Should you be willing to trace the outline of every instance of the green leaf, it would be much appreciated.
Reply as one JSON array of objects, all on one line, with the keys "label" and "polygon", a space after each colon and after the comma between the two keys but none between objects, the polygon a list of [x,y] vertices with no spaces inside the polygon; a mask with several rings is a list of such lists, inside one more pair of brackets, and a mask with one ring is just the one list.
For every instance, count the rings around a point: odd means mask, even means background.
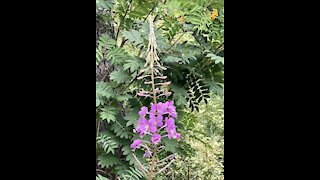
[{"label": "green leaf", "polygon": [[97,143],[100,144],[104,151],[108,154],[110,151],[113,155],[115,153],[114,149],[118,148],[118,143],[109,137],[105,134],[104,134],[97,136]]},{"label": "green leaf", "polygon": [[123,155],[127,155],[133,152],[132,151],[132,150],[130,146],[128,145],[124,146],[121,150],[123,151]]},{"label": "green leaf", "polygon": [[132,99],[132,95],[126,94],[124,95],[118,95],[117,94],[116,99],[121,102],[122,101],[128,101],[131,97]]},{"label": "green leaf", "polygon": [[115,96],[115,94],[112,88],[105,82],[96,82],[96,107],[98,107],[100,105],[104,105],[106,100],[107,99]]},{"label": "green leaf", "polygon": [[164,138],[162,141],[164,143],[165,147],[165,151],[174,153],[177,152],[177,148],[179,147],[178,143],[173,139]]},{"label": "green leaf", "polygon": [[116,121],[117,123],[112,124],[111,129],[117,134],[115,135],[121,137],[119,138],[124,138],[128,139],[129,138],[129,134],[130,132],[128,128],[123,126],[124,125],[122,125],[117,121]]},{"label": "green leaf", "polygon": [[114,72],[110,73],[109,77],[110,75],[110,80],[117,82],[117,84],[125,83],[126,82],[130,80],[130,76],[127,74],[128,73],[122,70],[115,70],[117,71],[112,71]]},{"label": "green leaf", "polygon": [[208,57],[213,61],[216,63],[214,64],[217,64],[221,62],[223,65],[224,63],[224,58],[216,55],[212,53],[209,53],[205,56]]},{"label": "green leaf", "polygon": [[123,65],[124,69],[125,70],[129,69],[131,73],[132,73],[142,67],[143,67],[144,64],[143,64],[139,58],[132,58],[125,61],[127,62]]},{"label": "green leaf", "polygon": [[128,40],[130,42],[134,44],[134,46],[135,46],[140,49],[141,48],[144,46],[144,42],[141,34],[139,31],[132,29],[134,30],[128,31],[124,31],[123,34],[124,38]]},{"label": "green leaf", "polygon": [[99,39],[99,46],[103,47],[107,47],[108,49],[112,49],[116,47],[117,44],[115,40],[111,38],[110,38],[108,34],[103,34]]},{"label": "green leaf", "polygon": [[113,155],[109,154],[105,155],[105,154],[98,156],[98,165],[102,168],[108,168],[119,163],[119,162],[118,158]]},{"label": "green leaf", "polygon": [[174,92],[173,95],[174,98],[177,106],[185,106],[187,103],[187,99],[189,95],[188,96],[187,90],[184,89],[184,88],[173,85],[171,85],[172,91]]},{"label": "green leaf", "polygon": [[128,113],[124,118],[126,120],[127,120],[126,126],[128,127],[128,126],[132,125],[136,126],[139,118],[139,115],[137,110],[133,110],[129,112]]},{"label": "green leaf", "polygon": [[104,177],[99,174],[96,176],[96,180],[110,180],[108,178]]},{"label": "green leaf", "polygon": [[116,115],[117,113],[115,108],[113,107],[107,107],[100,109],[102,110],[100,114],[101,119],[103,120],[107,120],[107,121],[109,124],[111,120],[112,122],[116,121]]},{"label": "green leaf", "polygon": [[[144,157],[143,156],[144,152],[140,150],[137,150],[134,152],[137,158],[141,163],[142,164],[144,164],[146,161]],[[127,155],[126,160],[130,162],[129,163],[130,165],[134,165],[132,164],[138,165],[137,161],[135,159],[132,154],[132,151],[131,153]]]}]

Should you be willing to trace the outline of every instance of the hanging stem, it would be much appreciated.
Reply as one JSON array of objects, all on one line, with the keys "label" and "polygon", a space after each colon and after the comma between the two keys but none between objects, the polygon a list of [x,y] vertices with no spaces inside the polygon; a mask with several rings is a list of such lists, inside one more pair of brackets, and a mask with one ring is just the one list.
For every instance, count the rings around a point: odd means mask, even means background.
[{"label": "hanging stem", "polygon": [[138,165],[139,168],[146,177],[147,174],[146,173],[147,171],[138,159],[133,152],[132,154],[134,158],[137,162],[139,166]]},{"label": "hanging stem", "polygon": [[99,134],[100,124],[101,123],[99,119],[98,120],[98,124],[96,137],[98,137]]},{"label": "hanging stem", "polygon": [[158,172],[155,174],[160,174],[162,172],[167,168],[169,167],[171,163],[173,163],[174,160],[171,161],[163,168]]}]

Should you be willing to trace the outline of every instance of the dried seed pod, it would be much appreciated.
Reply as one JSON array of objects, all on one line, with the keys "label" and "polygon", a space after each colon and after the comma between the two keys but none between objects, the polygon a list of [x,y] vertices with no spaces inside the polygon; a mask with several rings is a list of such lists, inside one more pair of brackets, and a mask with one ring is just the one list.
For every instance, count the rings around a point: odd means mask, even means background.
[{"label": "dried seed pod", "polygon": [[159,77],[155,77],[155,79],[166,79],[168,77],[166,76],[157,76]]}]

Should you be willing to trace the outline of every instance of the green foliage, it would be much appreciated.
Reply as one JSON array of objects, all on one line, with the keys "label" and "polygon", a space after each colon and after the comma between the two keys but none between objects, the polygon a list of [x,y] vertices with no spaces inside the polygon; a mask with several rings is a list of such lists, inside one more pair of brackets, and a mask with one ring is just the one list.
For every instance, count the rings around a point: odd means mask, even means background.
[{"label": "green foliage", "polygon": [[132,73],[136,71],[142,67],[143,67],[144,64],[142,62],[139,58],[134,58],[126,60],[124,65],[123,66],[124,70],[130,70],[131,74]]},{"label": "green foliage", "polygon": [[184,135],[184,141],[188,142],[191,146],[196,152],[196,153],[183,158],[179,157],[175,164],[175,177],[178,179],[186,179],[188,175],[190,179],[202,179],[219,180],[224,179],[224,117],[223,113],[224,107],[224,101],[223,97],[219,96],[212,96],[210,100],[207,105],[204,103],[200,103],[200,112],[187,112],[183,119],[183,125],[185,130]]},{"label": "green foliage", "polygon": [[132,29],[134,30],[128,31],[124,31],[123,34],[124,38],[126,39],[136,47],[139,48],[139,49],[144,47],[144,38],[143,40],[141,33],[139,31]]},{"label": "green foliage", "polygon": [[100,116],[102,120],[106,120],[109,124],[111,122],[109,121],[114,121],[112,122],[116,121],[116,115],[117,113],[115,108],[113,107],[103,107],[105,108],[101,108]]},{"label": "green foliage", "polygon": [[137,124],[138,118],[139,120],[138,110],[134,111],[127,112],[129,113],[123,118],[127,121],[126,125],[127,127],[131,125],[132,125],[136,126]]},{"label": "green foliage", "polygon": [[120,176],[124,179],[131,180],[141,180],[143,177],[143,175],[141,171],[137,168],[128,167],[130,168],[126,170],[125,170],[124,174],[123,174]]},{"label": "green foliage", "polygon": [[165,137],[162,141],[165,146],[165,151],[169,152],[173,152],[174,153],[178,152],[177,148],[180,146],[178,145],[177,141],[173,140],[170,140],[166,138]]},{"label": "green foliage", "polygon": [[104,154],[99,156],[98,157],[98,165],[103,168],[107,168],[112,166],[118,164],[119,162],[116,156],[110,155],[112,154]]},{"label": "green foliage", "polygon": [[121,138],[125,138],[127,139],[129,135],[129,131],[130,132],[127,127],[126,127],[122,125],[117,121],[117,123],[112,124],[111,128],[114,132],[117,135],[115,136],[119,136]]},{"label": "green foliage", "polygon": [[[100,38],[99,36],[98,47],[96,49],[96,61],[97,63],[107,56],[105,54],[108,50],[112,50],[111,51],[116,48],[116,44],[117,44],[115,40],[111,38],[110,38],[108,34],[103,34]],[[110,59],[110,56],[113,57],[112,54],[108,56]],[[109,55],[110,53],[110,52],[108,53]]]},{"label": "green foliage", "polygon": [[179,57],[169,56],[165,57],[162,59],[163,62],[168,63],[184,64],[188,64],[189,62],[189,60],[188,59],[184,59]]},{"label": "green foliage", "polygon": [[173,85],[171,87],[173,92],[173,96],[176,101],[177,106],[185,106],[183,105],[187,104],[187,98],[189,98],[187,91],[185,88]]},{"label": "green foliage", "polygon": [[120,69],[120,70],[113,71],[110,75],[110,80],[114,81],[118,84],[120,84],[125,83],[125,82],[130,80],[130,78],[129,74],[125,71]]},{"label": "green foliage", "polygon": [[[223,116],[222,106],[215,106],[208,111],[216,110],[212,113],[201,111],[207,101],[209,107],[211,107],[209,99],[215,97],[214,94],[223,95],[224,71],[223,45],[224,41],[224,12],[223,1],[197,0],[191,2],[186,0],[168,0],[164,3],[156,0],[96,0],[96,17],[97,25],[96,64],[103,60],[111,64],[108,75],[103,82],[96,82],[97,163],[97,169],[108,173],[108,177],[124,179],[143,179],[142,175],[132,154],[130,145],[135,137],[132,130],[137,124],[139,107],[150,104],[149,100],[136,96],[137,89],[147,86],[141,81],[136,79],[140,70],[144,65],[145,52],[148,42],[149,25],[144,21],[149,16],[156,17],[155,21],[156,29],[155,35],[158,46],[158,54],[162,62],[168,69],[165,73],[171,83],[169,87],[174,94],[169,98],[174,100],[178,111],[177,127],[182,136],[180,142],[164,140],[165,153],[173,152],[186,159],[181,160],[181,166],[177,163],[175,176],[185,180],[186,169],[182,166],[189,163],[194,165],[193,177],[198,176],[198,178],[209,177],[213,179],[224,178],[221,175],[222,161],[216,159],[223,157],[222,147],[223,125],[219,120],[213,122],[211,118],[218,119]],[[146,162],[143,156],[144,152],[138,150],[134,153],[142,163]],[[218,16],[212,19],[211,14],[217,8]],[[200,152],[200,156],[193,156],[196,152]],[[201,161],[208,165],[206,170]],[[199,109],[199,112],[190,112],[194,109]],[[213,171],[212,177],[206,173]],[[104,179],[99,174],[96,179]],[[204,156],[209,151],[214,153]],[[209,132],[215,136],[208,136]],[[198,125],[203,123],[203,127]],[[212,163],[208,164],[209,159]]]},{"label": "green foliage", "polygon": [[97,143],[101,145],[104,151],[108,154],[110,151],[113,154],[115,154],[115,151],[114,151],[118,146],[118,144],[116,142],[106,135],[101,135],[97,137]]},{"label": "green foliage", "polygon": [[111,10],[112,9],[115,2],[115,0],[96,0],[96,8],[102,8],[107,10]]},{"label": "green foliage", "polygon": [[115,96],[115,93],[110,85],[104,82],[96,82],[96,107],[100,106],[101,105],[105,105],[106,100],[110,98]]},{"label": "green foliage", "polygon": [[[130,166],[131,165],[136,165],[136,166],[138,165],[137,162],[134,157],[132,153],[131,151],[131,153],[127,155],[126,160],[129,161]],[[144,152],[140,151],[142,150],[137,150],[135,153],[135,154],[140,162],[143,163],[147,162],[146,161],[143,157]]]},{"label": "green foliage", "polygon": [[99,174],[96,176],[96,180],[110,180],[108,178],[104,177]]},{"label": "green foliage", "polygon": [[204,50],[204,53],[208,52],[207,53],[206,57],[208,57],[213,61],[214,61],[215,64],[219,64],[221,62],[223,65],[224,63],[224,58],[216,55],[215,54],[211,52],[206,50],[205,52]]},{"label": "green foliage", "polygon": [[110,49],[106,56],[106,59],[111,61],[110,62],[114,65],[120,65],[124,63],[128,57],[128,56],[124,49],[122,48],[112,48],[114,49]]}]

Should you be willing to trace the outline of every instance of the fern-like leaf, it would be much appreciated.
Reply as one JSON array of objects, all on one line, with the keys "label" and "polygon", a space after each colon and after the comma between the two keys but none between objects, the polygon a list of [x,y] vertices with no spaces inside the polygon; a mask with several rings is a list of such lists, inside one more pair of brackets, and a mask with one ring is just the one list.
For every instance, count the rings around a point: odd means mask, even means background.
[{"label": "fern-like leaf", "polygon": [[103,134],[103,135],[98,136],[97,139],[97,143],[100,144],[104,151],[108,154],[110,151],[113,155],[115,153],[115,149],[118,148],[118,144],[109,137],[108,136]]},{"label": "fern-like leaf", "polygon": [[102,168],[108,168],[113,166],[119,163],[119,161],[117,157],[111,154],[105,154],[98,156],[98,165]]},{"label": "fern-like leaf", "polygon": [[141,180],[143,177],[143,175],[141,171],[137,168],[128,167],[130,168],[127,171],[126,169],[126,174],[122,174],[122,176],[124,179],[133,180]]},{"label": "fern-like leaf", "polygon": [[128,127],[128,126],[132,125],[136,126],[139,118],[138,110],[134,109],[136,110],[132,110],[127,113],[127,114],[124,118],[124,120],[127,120],[126,126]]},{"label": "fern-like leaf", "polygon": [[216,55],[210,51],[207,50],[203,52],[208,54],[205,56],[208,57],[213,61],[216,63],[214,64],[219,64],[221,62],[223,65],[224,63],[224,57],[221,57]]},{"label": "fern-like leaf", "polygon": [[112,71],[114,72],[110,73],[109,77],[110,75],[110,80],[117,82],[117,84],[125,83],[126,82],[130,80],[130,77],[126,71],[120,70],[115,70],[117,71]]},{"label": "fern-like leaf", "polygon": [[106,120],[109,124],[112,120],[112,122],[116,121],[116,116],[117,112],[115,108],[113,107],[105,107],[100,110],[102,110],[100,114],[100,116],[102,120]]},{"label": "fern-like leaf", "polygon": [[[145,158],[143,156],[144,152],[140,150],[137,150],[134,152],[138,160],[143,164],[146,162]],[[137,165],[138,167],[138,164],[131,152],[131,153],[128,154],[126,158],[127,161],[129,161],[129,164],[132,165]]]},{"label": "fern-like leaf", "polygon": [[168,56],[162,59],[162,61],[166,63],[173,63],[184,64],[188,64],[189,62],[188,58],[184,58],[186,59],[182,58],[173,56]]},{"label": "fern-like leaf", "polygon": [[128,139],[129,135],[129,132],[131,132],[127,129],[128,128],[124,126],[117,121],[115,122],[117,123],[112,124],[111,128],[114,132],[116,135],[117,136],[121,137],[119,138],[124,138]]},{"label": "fern-like leaf", "polygon": [[142,37],[141,33],[139,31],[135,30],[130,30],[132,31],[124,31],[123,34],[124,38],[128,40],[129,42],[133,43],[134,46],[140,49],[141,47],[142,49],[145,45],[144,44],[144,39]]},{"label": "fern-like leaf", "polygon": [[135,72],[137,70],[142,67],[143,67],[144,64],[143,63],[139,58],[132,58],[127,60],[126,60],[123,66],[124,67],[124,71],[125,70],[129,69],[131,73]]},{"label": "fern-like leaf", "polygon": [[106,177],[104,177],[99,174],[96,176],[96,180],[110,180]]},{"label": "fern-like leaf", "polygon": [[117,94],[116,99],[121,102],[124,101],[128,101],[131,97],[132,99],[132,95],[126,94],[122,95],[118,95]]},{"label": "fern-like leaf", "polygon": [[164,143],[165,147],[165,151],[174,153],[177,152],[177,148],[179,147],[178,143],[174,140],[173,139],[169,140],[168,138],[164,138],[162,142]]},{"label": "fern-like leaf", "polygon": [[172,90],[173,92],[173,96],[176,102],[177,107],[178,106],[182,106],[187,104],[188,93],[187,92],[184,88],[173,85],[171,85]]},{"label": "fern-like leaf", "polygon": [[107,83],[103,82],[96,82],[96,107],[101,106],[99,105],[104,105],[106,100],[107,99],[115,96],[115,94],[113,90]]},{"label": "fern-like leaf", "polygon": [[116,65],[120,65],[124,63],[126,59],[127,60],[128,59],[128,55],[127,54],[123,48],[113,48],[115,49],[110,49],[107,54],[106,57],[106,59],[111,61],[111,64]]}]

